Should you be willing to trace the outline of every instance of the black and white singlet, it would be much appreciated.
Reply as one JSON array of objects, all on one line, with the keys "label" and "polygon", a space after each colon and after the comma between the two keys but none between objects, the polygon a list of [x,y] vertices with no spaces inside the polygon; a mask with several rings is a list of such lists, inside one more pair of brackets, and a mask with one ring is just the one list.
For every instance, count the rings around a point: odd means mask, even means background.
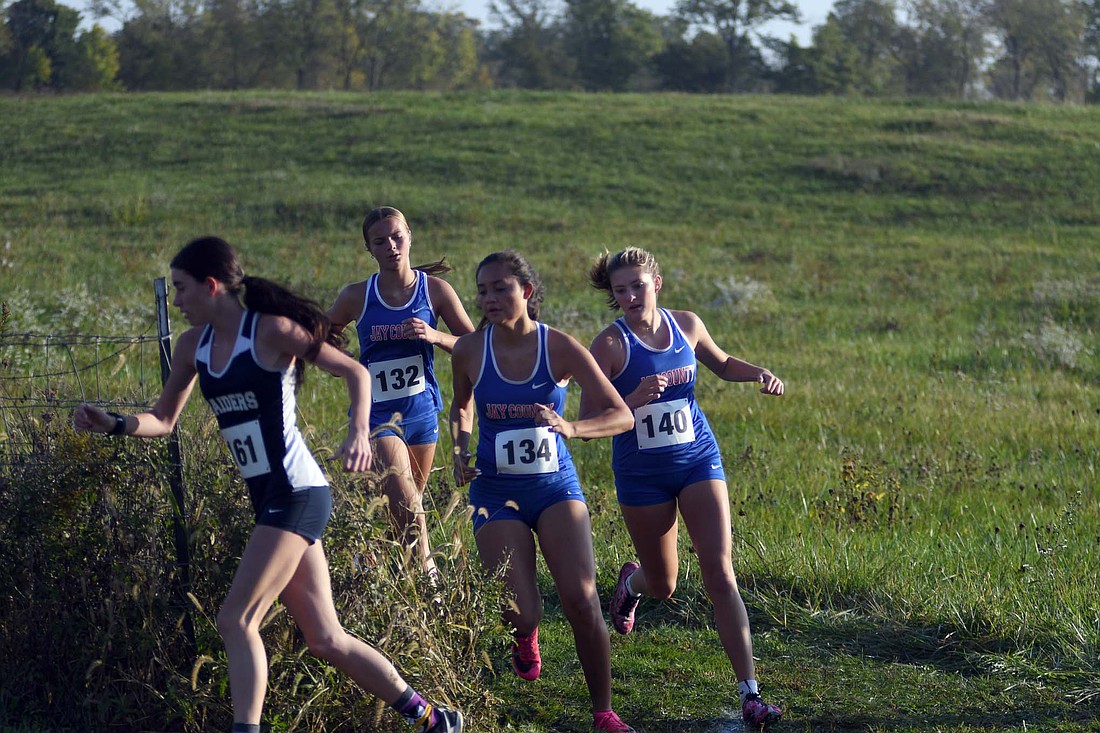
[{"label": "black and white singlet", "polygon": [[298,491],[329,485],[326,478],[304,442],[296,424],[295,378],[293,364],[283,369],[275,370],[262,366],[257,359],[254,347],[256,329],[262,314],[247,309],[243,315],[232,354],[223,370],[215,373],[210,366],[210,352],[214,336],[212,325],[206,325],[196,348],[195,361],[201,391],[216,416],[223,437],[248,487],[254,510],[258,514],[271,499]]}]

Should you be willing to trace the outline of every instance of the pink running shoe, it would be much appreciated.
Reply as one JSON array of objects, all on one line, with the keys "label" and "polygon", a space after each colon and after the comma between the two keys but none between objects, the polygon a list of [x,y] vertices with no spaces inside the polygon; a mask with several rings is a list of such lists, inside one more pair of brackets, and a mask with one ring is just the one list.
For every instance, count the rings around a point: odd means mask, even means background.
[{"label": "pink running shoe", "polygon": [[517,675],[524,680],[532,681],[537,679],[541,672],[541,658],[538,641],[538,627],[529,636],[514,635],[514,641],[512,647],[512,666]]},{"label": "pink running shoe", "polygon": [[609,733],[637,733],[634,728],[622,721],[614,711],[610,710],[607,711],[594,713],[594,727],[596,731],[601,731]]},{"label": "pink running shoe", "polygon": [[742,716],[745,723],[761,728],[779,721],[782,716],[782,711],[778,708],[764,702],[758,694],[748,694],[742,705]]},{"label": "pink running shoe", "polygon": [[627,562],[622,565],[609,607],[609,611],[613,626],[617,632],[624,635],[631,633],[634,625],[634,613],[641,596],[631,596],[626,587],[626,581],[640,566],[635,562]]}]

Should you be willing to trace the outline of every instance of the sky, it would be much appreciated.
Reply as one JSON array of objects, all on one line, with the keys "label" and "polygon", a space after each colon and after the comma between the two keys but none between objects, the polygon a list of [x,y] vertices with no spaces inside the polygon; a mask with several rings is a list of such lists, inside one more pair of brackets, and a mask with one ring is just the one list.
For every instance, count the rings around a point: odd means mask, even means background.
[{"label": "sky", "polygon": [[[793,0],[794,4],[799,7],[802,18],[802,24],[781,23],[777,22],[765,26],[767,33],[785,40],[793,33],[804,47],[809,44],[813,27],[823,24],[834,4],[834,0]],[[441,4],[446,7],[453,7],[471,17],[481,20],[487,26],[490,0],[451,0]],[[633,0],[636,5],[660,15],[667,15],[676,4],[676,0]]]}]

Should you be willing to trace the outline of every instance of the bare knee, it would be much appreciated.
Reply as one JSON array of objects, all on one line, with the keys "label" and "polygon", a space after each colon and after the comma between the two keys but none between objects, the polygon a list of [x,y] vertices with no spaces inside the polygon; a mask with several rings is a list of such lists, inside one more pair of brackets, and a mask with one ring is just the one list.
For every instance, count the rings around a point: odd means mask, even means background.
[{"label": "bare knee", "polygon": [[254,635],[258,635],[258,629],[250,622],[246,615],[233,608],[224,607],[217,613],[216,626],[219,634],[224,641],[229,642],[242,640]]},{"label": "bare knee", "polygon": [[713,598],[717,597],[730,596],[738,594],[738,589],[735,575],[732,568],[720,568],[709,571],[704,571],[702,575],[702,579],[709,596]]},{"label": "bare knee", "polygon": [[593,593],[579,593],[561,596],[562,611],[572,626],[584,626],[598,623],[603,624],[602,608],[597,594]]},{"label": "bare knee", "polygon": [[672,598],[677,586],[677,580],[676,576],[659,576],[646,573],[645,577],[646,591],[646,595],[654,599],[661,600],[666,600]]},{"label": "bare knee", "polygon": [[321,633],[306,635],[305,640],[309,652],[314,656],[327,661],[331,661],[341,658],[344,654],[346,647],[347,634],[341,627],[334,630],[326,630]]}]

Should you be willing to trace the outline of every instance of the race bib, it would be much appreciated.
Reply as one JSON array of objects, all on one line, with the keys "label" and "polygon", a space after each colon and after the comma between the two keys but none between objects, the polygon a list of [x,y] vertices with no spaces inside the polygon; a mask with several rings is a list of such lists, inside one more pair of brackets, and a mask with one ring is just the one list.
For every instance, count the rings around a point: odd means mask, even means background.
[{"label": "race bib", "polygon": [[238,466],[243,478],[247,479],[266,474],[271,471],[258,420],[254,420],[223,429],[221,433],[229,448],[232,456]]},{"label": "race bib", "polygon": [[380,402],[412,396],[424,392],[426,388],[423,359],[419,354],[405,358],[377,362],[370,365],[373,380],[372,402]]},{"label": "race bib", "polygon": [[635,410],[635,428],[639,449],[646,450],[694,442],[695,438],[694,426],[688,399],[682,399],[647,404]]},{"label": "race bib", "polygon": [[497,474],[542,474],[558,472],[559,466],[557,447],[557,436],[547,427],[530,428],[505,431],[497,434],[495,446]]}]

